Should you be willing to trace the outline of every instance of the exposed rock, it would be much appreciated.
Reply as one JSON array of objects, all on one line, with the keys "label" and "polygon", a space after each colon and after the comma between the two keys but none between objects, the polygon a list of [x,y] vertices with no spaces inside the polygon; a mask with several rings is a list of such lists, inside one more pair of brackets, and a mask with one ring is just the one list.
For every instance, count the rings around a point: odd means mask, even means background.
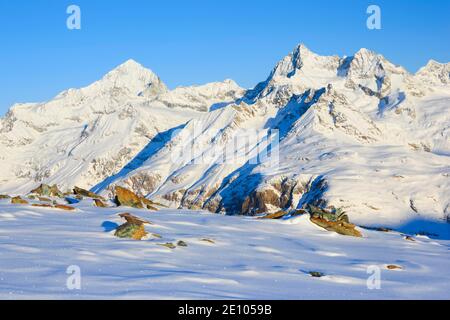
[{"label": "exposed rock", "polygon": [[9,199],[12,198],[8,195],[0,195],[0,200],[3,199]]},{"label": "exposed rock", "polygon": [[392,231],[391,229],[387,228],[380,227],[375,229],[376,231],[383,232],[387,233]]},{"label": "exposed rock", "polygon": [[106,208],[107,206],[102,200],[98,199],[94,199],[94,203],[96,207],[102,208]]},{"label": "exposed rock", "polygon": [[415,242],[416,241],[413,237],[409,236],[405,236],[404,239],[408,241]]},{"label": "exposed rock", "polygon": [[343,222],[344,221],[336,222],[328,221],[324,219],[311,217],[311,221],[317,225],[329,231],[333,231],[339,234],[349,236],[358,237],[362,237],[362,234],[356,229],[354,224]]},{"label": "exposed rock", "polygon": [[142,203],[146,206],[147,209],[155,211],[159,211],[158,210],[155,206],[157,204],[152,201],[145,198],[141,198]]},{"label": "exposed rock", "polygon": [[115,189],[115,199],[116,203],[120,206],[126,206],[141,209],[143,209],[143,206],[141,198],[131,191],[122,187],[116,186]]},{"label": "exposed rock", "polygon": [[295,217],[300,216],[305,214],[309,214],[307,213],[309,212],[303,209],[297,209],[291,212],[290,213],[290,217]]},{"label": "exposed rock", "polygon": [[39,201],[46,202],[52,202],[52,200],[48,198],[42,197],[38,197]]},{"label": "exposed rock", "polygon": [[56,185],[50,186],[45,184],[41,184],[39,187],[31,191],[32,194],[36,194],[40,196],[55,197],[63,197],[63,193],[60,191]]},{"label": "exposed rock", "polygon": [[53,208],[53,205],[49,204],[32,204],[33,207],[37,207],[48,208]]},{"label": "exposed rock", "polygon": [[75,209],[76,208],[69,206],[60,204],[56,204],[55,203],[54,208],[63,210],[68,211],[74,211]]},{"label": "exposed rock", "polygon": [[269,214],[265,216],[259,218],[262,219],[280,219],[288,214],[288,212],[284,211],[279,211],[273,214]]},{"label": "exposed rock", "polygon": [[137,225],[148,224],[152,224],[152,223],[146,220],[144,220],[138,217],[134,216],[129,213],[123,213],[118,215],[129,223]]},{"label": "exposed rock", "polygon": [[186,242],[180,240],[180,241],[177,242],[177,246],[182,247],[187,247],[188,246]]},{"label": "exposed rock", "polygon": [[324,209],[315,206],[309,205],[308,207],[309,213],[310,211],[311,216],[326,220],[327,221],[334,222],[343,221],[347,223],[349,223],[349,219],[348,217],[342,209],[337,209],[333,207],[328,210],[329,209]]},{"label": "exposed rock", "polygon": [[312,277],[319,278],[323,277],[325,275],[321,272],[315,271],[310,271],[309,273]]},{"label": "exposed rock", "polygon": [[203,238],[202,240],[201,238],[201,241],[206,242],[213,244],[215,244],[215,241],[207,238]]},{"label": "exposed rock", "polygon": [[310,206],[309,208],[311,216],[310,219],[313,223],[329,231],[332,231],[342,235],[357,237],[362,237],[362,234],[357,230],[355,225],[350,223],[346,214],[340,210],[334,210],[335,212],[333,213],[317,207]]},{"label": "exposed rock", "polygon": [[127,222],[116,229],[115,236],[121,238],[127,238],[137,240],[142,240],[147,234],[147,233],[143,224],[138,225]]},{"label": "exposed rock", "polygon": [[401,266],[395,265],[388,265],[385,267],[389,270],[402,270],[403,268]]},{"label": "exposed rock", "polygon": [[128,213],[119,214],[120,217],[125,219],[126,223],[120,226],[116,229],[115,236],[121,238],[128,238],[136,240],[141,240],[149,234],[145,230],[144,224],[151,224],[150,222],[142,219],[138,217],[132,215]]},{"label": "exposed rock", "polygon": [[279,209],[281,205],[279,193],[275,190],[267,188],[268,189],[258,190],[254,191],[251,195],[246,198],[243,203],[241,213],[247,215],[252,215],[266,212],[270,211],[268,204]]},{"label": "exposed rock", "polygon": [[158,245],[166,247],[170,249],[174,249],[177,247],[172,243],[166,243],[164,244],[160,244]]},{"label": "exposed rock", "polygon": [[28,204],[28,201],[27,201],[23,199],[19,196],[16,197],[12,198],[11,199],[11,203],[14,204]]},{"label": "exposed rock", "polygon": [[75,195],[79,195],[81,196],[100,200],[105,201],[105,198],[87,190],[78,187],[74,187],[73,191]]}]

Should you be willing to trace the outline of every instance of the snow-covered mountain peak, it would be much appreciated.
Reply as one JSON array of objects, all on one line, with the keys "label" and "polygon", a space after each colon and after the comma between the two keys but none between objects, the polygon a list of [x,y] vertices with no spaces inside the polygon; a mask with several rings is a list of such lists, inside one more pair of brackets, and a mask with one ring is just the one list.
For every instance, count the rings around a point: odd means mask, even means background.
[{"label": "snow-covered mountain peak", "polygon": [[305,71],[304,73],[310,70],[314,69],[317,71],[324,69],[328,70],[337,67],[337,62],[339,58],[335,56],[322,56],[315,53],[310,50],[303,44],[299,44],[292,52],[281,60],[277,65],[271,74],[271,78],[291,78],[295,76],[301,70]]},{"label": "snow-covered mountain peak", "polygon": [[129,90],[131,94],[138,95],[145,95],[147,96],[154,95],[168,91],[167,87],[153,71],[144,67],[140,64],[133,60],[128,60],[111,71],[103,77],[103,79],[94,84],[93,87],[109,90],[115,88],[119,88]]},{"label": "snow-covered mountain peak", "polygon": [[427,84],[432,86],[436,86],[449,85],[450,83],[450,63],[441,63],[434,60],[430,60],[427,65],[422,68],[416,73],[415,77],[421,81]]}]

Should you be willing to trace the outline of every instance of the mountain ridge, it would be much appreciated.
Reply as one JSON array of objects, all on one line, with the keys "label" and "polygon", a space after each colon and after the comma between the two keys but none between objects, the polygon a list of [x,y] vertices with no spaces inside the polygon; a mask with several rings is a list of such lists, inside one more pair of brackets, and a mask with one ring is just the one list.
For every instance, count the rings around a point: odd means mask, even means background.
[{"label": "mountain ridge", "polygon": [[[242,89],[232,80],[200,86],[176,88],[170,91],[157,76],[134,61],[129,60],[105,76],[106,85],[94,85],[96,93],[88,97],[71,92],[77,99],[68,103],[82,120],[75,128],[72,123],[66,135],[71,137],[63,149],[59,140],[47,144],[56,146],[63,159],[55,160],[51,154],[44,160],[32,162],[19,172],[11,165],[0,174],[0,192],[21,190],[41,182],[62,184],[68,188],[76,184],[107,194],[117,185],[128,187],[140,195],[177,207],[208,210],[219,213],[255,215],[259,213],[298,209],[310,204],[341,207],[348,211],[351,218],[358,223],[395,226],[410,220],[430,219],[443,222],[450,214],[450,157],[450,118],[447,111],[450,103],[449,65],[431,61],[414,75],[390,62],[381,55],[363,48],[350,57],[318,56],[301,43],[276,65],[266,80],[249,90]],[[39,134],[29,136],[25,133],[47,129],[49,123],[32,123],[28,125],[14,111],[1,121],[0,142],[7,147],[14,129],[20,133],[13,148],[26,149]],[[259,147],[270,147],[274,141],[267,138],[276,130],[279,135],[279,160],[277,166],[266,159],[255,164],[248,163],[261,155]],[[231,142],[242,138],[249,139],[250,150],[238,149],[235,163],[221,163],[219,159]],[[16,188],[6,170],[26,182],[22,188]],[[44,106],[25,104],[23,108],[52,108],[53,100]],[[104,144],[102,155],[92,155],[92,148]],[[87,100],[95,105],[88,114],[83,108]],[[133,81],[116,80],[128,74],[133,73]],[[186,147],[197,153],[185,156]],[[176,155],[187,157],[178,162]],[[254,136],[248,138],[244,132],[251,132]],[[113,153],[108,149],[119,144]],[[16,163],[26,158],[17,156]],[[424,176],[430,181],[423,186]],[[83,127],[84,119],[92,119]],[[69,161],[63,157],[77,159]]]}]

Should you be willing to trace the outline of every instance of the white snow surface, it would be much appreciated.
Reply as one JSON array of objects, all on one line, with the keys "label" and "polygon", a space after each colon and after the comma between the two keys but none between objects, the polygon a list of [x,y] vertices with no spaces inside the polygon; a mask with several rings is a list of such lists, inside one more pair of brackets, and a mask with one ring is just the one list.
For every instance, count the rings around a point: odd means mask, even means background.
[{"label": "white snow surface", "polygon": [[[142,242],[115,238],[111,229],[124,222],[116,215],[124,210],[120,208],[95,209],[89,199],[76,205],[76,212],[11,205],[7,200],[0,200],[0,299],[225,299],[450,299],[450,238],[435,240],[425,236],[414,236],[415,242],[405,240],[402,234],[395,232],[386,233],[361,229],[365,238],[346,237],[326,231],[312,224],[306,216],[277,221],[238,216],[223,216],[200,211],[164,210],[157,212],[132,209],[126,210],[155,224],[146,226],[148,232],[161,234],[161,239],[150,237]],[[70,275],[66,273],[69,266],[79,266],[81,273],[81,290],[69,290],[66,283]],[[381,269],[381,288],[371,290],[366,285],[374,266]],[[188,246],[169,249],[158,244],[183,240]],[[323,272],[323,278],[310,277],[310,271]],[[387,265],[400,265],[403,270],[388,270]],[[215,243],[202,241],[205,237]]]}]

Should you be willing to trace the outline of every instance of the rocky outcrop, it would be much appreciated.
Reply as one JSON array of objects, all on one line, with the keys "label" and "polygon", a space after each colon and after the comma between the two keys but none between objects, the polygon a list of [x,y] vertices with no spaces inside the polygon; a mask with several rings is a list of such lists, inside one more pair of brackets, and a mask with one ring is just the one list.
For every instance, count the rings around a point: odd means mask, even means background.
[{"label": "rocky outcrop", "polygon": [[67,205],[57,204],[56,205],[55,203],[54,208],[63,210],[68,211],[74,211],[75,209],[76,208]]},{"label": "rocky outcrop", "polygon": [[96,207],[102,208],[106,208],[107,206],[102,200],[98,199],[94,199],[94,203]]},{"label": "rocky outcrop", "polygon": [[31,194],[35,194],[40,196],[55,197],[63,197],[63,193],[58,189],[57,185],[50,186],[45,184],[41,184],[39,187],[31,191]]},{"label": "rocky outcrop", "polygon": [[84,189],[78,187],[74,187],[73,192],[76,196],[77,195],[94,199],[96,199],[100,200],[105,201],[104,197],[98,195],[94,193]]},{"label": "rocky outcrop", "polygon": [[126,220],[126,223],[118,227],[115,232],[115,236],[121,238],[127,238],[137,240],[142,240],[142,238],[146,237],[148,233],[145,230],[145,224],[150,224],[150,222],[142,219],[138,217],[132,215],[128,213],[125,213],[118,215],[122,218]]},{"label": "rocky outcrop", "polygon": [[28,201],[27,201],[23,199],[19,196],[11,198],[11,203],[14,204],[28,204]]},{"label": "rocky outcrop", "polygon": [[342,235],[357,237],[362,237],[361,231],[357,230],[355,225],[349,222],[348,216],[341,210],[332,208],[332,210],[327,210],[317,207],[311,206],[309,207],[310,215],[310,220],[315,224],[329,231],[332,231]]},{"label": "rocky outcrop", "polygon": [[118,206],[126,206],[140,209],[144,208],[141,198],[131,191],[122,187],[116,186],[115,189],[115,201]]}]

